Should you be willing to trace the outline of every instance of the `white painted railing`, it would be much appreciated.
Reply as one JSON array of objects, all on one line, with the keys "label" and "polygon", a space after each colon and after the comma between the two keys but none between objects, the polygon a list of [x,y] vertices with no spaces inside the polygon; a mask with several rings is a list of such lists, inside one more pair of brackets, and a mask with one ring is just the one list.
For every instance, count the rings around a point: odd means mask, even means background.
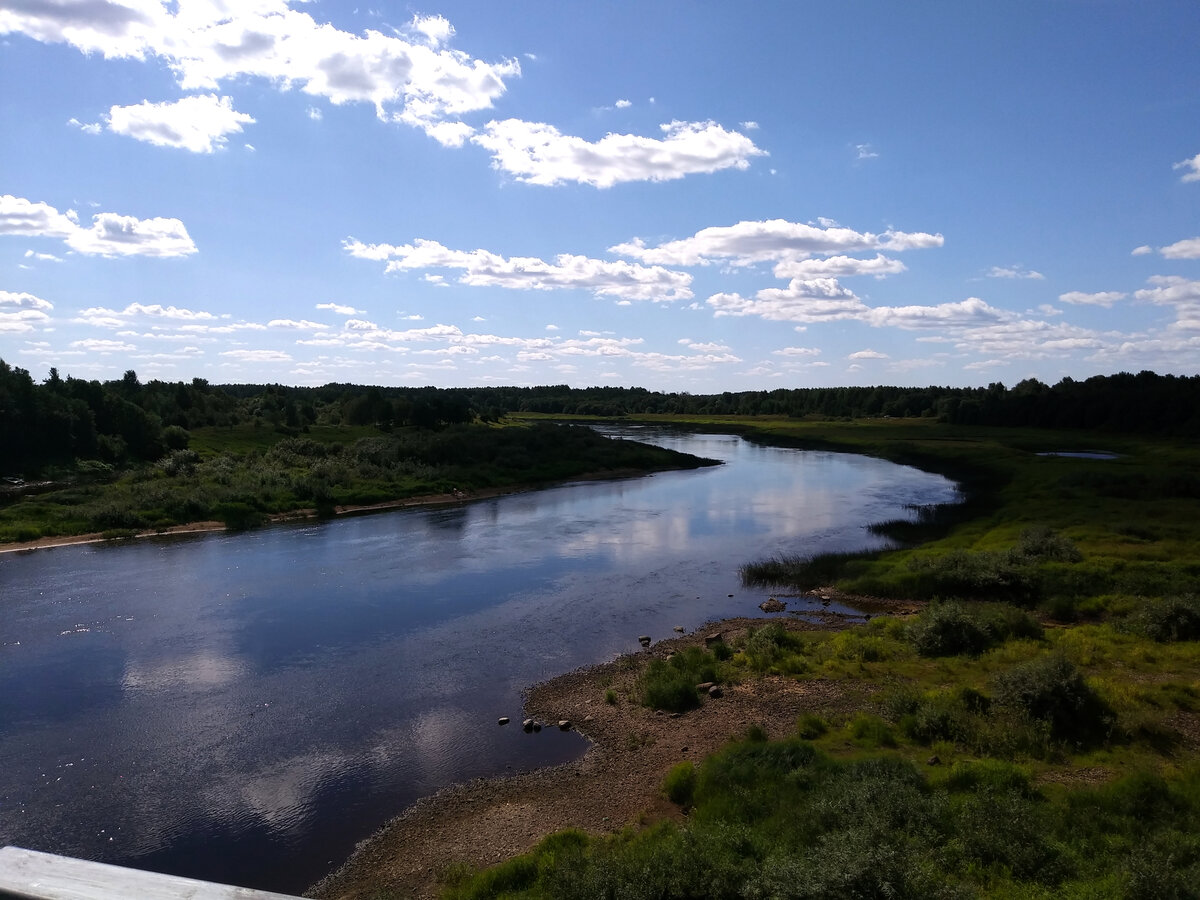
[{"label": "white painted railing", "polygon": [[12,847],[0,848],[0,900],[133,900],[299,900],[294,896],[243,888],[148,872]]}]

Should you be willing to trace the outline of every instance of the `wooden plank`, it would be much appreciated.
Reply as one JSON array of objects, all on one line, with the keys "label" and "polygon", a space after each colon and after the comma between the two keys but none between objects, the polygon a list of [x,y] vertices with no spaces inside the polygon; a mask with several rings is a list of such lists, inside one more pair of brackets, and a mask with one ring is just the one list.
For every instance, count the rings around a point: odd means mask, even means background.
[{"label": "wooden plank", "polygon": [[294,896],[255,890],[148,872],[12,847],[0,848],[0,898],[16,900],[300,900]]}]

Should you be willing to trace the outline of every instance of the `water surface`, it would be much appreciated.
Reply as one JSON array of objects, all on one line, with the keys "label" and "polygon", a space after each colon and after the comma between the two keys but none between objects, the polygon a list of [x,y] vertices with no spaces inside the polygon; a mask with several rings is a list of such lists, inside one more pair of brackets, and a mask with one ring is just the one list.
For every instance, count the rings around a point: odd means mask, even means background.
[{"label": "water surface", "polygon": [[521,690],[542,679],[637,648],[639,633],[660,639],[720,616],[754,614],[766,593],[739,585],[737,566],[773,552],[813,552],[879,545],[865,525],[907,514],[905,506],[953,500],[954,486],[938,476],[864,457],[756,446],[735,437],[626,428],[621,433],[725,461],[724,466],[620,481],[588,482],[461,505],[258,530],[0,555],[0,843],[254,887],[297,893],[344,859],[356,843],[409,803],[454,782],[567,761],[586,747],[581,736],[550,729],[533,736],[495,723],[499,715],[521,718]]}]

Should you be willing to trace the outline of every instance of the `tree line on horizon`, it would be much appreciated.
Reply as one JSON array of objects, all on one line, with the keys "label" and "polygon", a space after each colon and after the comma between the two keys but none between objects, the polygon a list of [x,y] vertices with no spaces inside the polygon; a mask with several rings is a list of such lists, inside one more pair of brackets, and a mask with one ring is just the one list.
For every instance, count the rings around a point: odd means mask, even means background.
[{"label": "tree line on horizon", "polygon": [[1082,381],[1066,378],[1052,386],[1028,378],[1009,388],[998,382],[979,388],[875,386],[871,387],[801,388],[697,394],[619,387],[572,388],[567,385],[454,388],[370,386],[335,382],[318,387],[248,384],[214,385],[199,377],[187,382],[141,381],[132,369],[115,381],[62,378],[55,368],[42,383],[0,359],[0,475],[91,458],[116,465],[157,460],[170,450],[186,448],[190,430],[201,427],[255,425],[295,435],[314,425],[434,428],[477,420],[489,422],[513,412],[620,417],[654,414],[709,416],[767,415],[822,419],[923,417],[963,425],[1076,429],[1189,436],[1200,434],[1200,376],[1161,375],[1148,371],[1092,377]]}]

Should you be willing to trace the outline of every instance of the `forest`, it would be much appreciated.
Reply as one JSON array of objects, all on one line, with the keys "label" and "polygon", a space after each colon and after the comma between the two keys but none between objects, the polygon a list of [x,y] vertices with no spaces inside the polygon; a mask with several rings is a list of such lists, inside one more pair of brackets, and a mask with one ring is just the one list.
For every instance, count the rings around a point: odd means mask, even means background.
[{"label": "forest", "polygon": [[1120,433],[1192,436],[1200,433],[1200,376],[1159,375],[1148,371],[1092,377],[1082,381],[1066,378],[1052,386],[1028,378],[1009,388],[997,382],[980,388],[894,386],[784,389],[713,394],[665,393],[640,388],[563,386],[462,388],[386,387],[333,383],[318,387],[271,385],[213,385],[199,377],[187,382],[141,381],[132,369],[117,380],[102,381],[60,376],[55,368],[43,382],[34,381],[29,372],[0,360],[0,475],[30,477],[48,466],[71,466],[75,460],[94,460],[113,465],[156,461],[172,450],[186,449],[193,428],[254,425],[295,437],[313,425],[437,428],[474,421],[491,422],[511,412],[618,417],[658,414],[705,416],[781,416],[797,419],[926,418],[957,425],[1079,429]]}]

